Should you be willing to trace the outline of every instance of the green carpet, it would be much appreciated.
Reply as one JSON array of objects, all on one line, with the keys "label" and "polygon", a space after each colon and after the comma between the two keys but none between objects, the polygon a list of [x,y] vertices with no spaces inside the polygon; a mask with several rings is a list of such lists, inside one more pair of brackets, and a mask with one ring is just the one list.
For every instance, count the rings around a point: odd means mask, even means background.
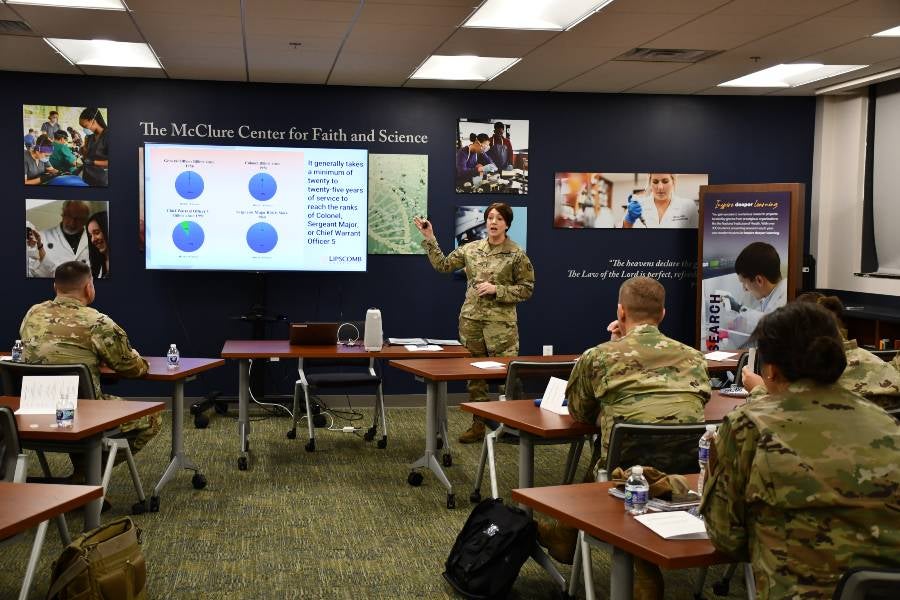
[{"label": "green carpet", "polygon": [[[213,415],[207,430],[194,429],[189,420],[184,433],[186,453],[201,467],[209,482],[204,490],[193,490],[189,471],[184,471],[163,490],[160,511],[132,517],[142,529],[150,598],[455,598],[441,576],[444,561],[469,512],[469,498],[481,445],[452,445],[454,464],[445,470],[456,489],[457,509],[445,509],[445,489],[428,471],[420,488],[407,485],[408,463],[420,456],[424,446],[424,408],[389,409],[389,446],[381,451],[355,434],[317,430],[317,452],[305,452],[306,429],[294,440],[287,440],[288,418],[269,418],[252,423],[250,471],[237,470],[238,434],[234,417]],[[0,598],[14,598],[18,593],[32,538],[30,533],[22,542],[0,548]],[[168,462],[170,421],[167,413],[162,432],[135,458],[149,494]],[[509,598],[542,599],[558,597],[549,576],[530,559],[524,566]],[[536,447],[535,485],[557,484],[561,478],[567,446]],[[114,504],[102,521],[126,514],[135,497],[126,465],[115,469],[108,498]],[[55,529],[51,523],[30,598],[43,598],[48,588],[51,565],[62,549]],[[507,500],[517,478],[517,447],[501,444],[497,452],[501,493]],[[666,571],[667,598],[689,598],[696,571]],[[608,597],[609,557],[603,550],[592,552],[598,597]],[[468,425],[469,416],[451,407],[450,426],[453,438]],[[55,475],[68,474],[68,458],[49,454]],[[80,513],[67,517],[73,536],[82,530]],[[735,576],[730,598],[743,598],[743,583]],[[713,568],[707,581],[706,597],[714,597],[709,586],[725,569]],[[37,459],[31,454],[29,473],[39,475]],[[585,455],[578,476],[579,480],[588,461]],[[486,476],[482,494],[490,494]],[[367,425],[372,414],[364,410]],[[571,567],[562,566],[567,578]]]}]

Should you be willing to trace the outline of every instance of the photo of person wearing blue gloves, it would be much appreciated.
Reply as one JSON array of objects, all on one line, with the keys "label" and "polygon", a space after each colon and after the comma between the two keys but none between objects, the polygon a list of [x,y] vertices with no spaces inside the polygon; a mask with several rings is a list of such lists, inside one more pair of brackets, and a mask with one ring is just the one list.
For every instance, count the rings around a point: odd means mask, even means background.
[{"label": "photo of person wearing blue gloves", "polygon": [[629,195],[625,213],[622,223],[622,228],[697,228],[699,219],[698,204],[692,200],[676,196],[674,192],[676,183],[676,173],[649,173],[647,191],[650,195]]}]

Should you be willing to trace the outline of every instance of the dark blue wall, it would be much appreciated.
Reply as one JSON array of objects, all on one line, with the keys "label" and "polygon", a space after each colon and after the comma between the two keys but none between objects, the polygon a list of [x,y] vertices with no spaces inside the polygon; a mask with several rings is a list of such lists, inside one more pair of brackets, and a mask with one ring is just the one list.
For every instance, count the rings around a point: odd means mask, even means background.
[{"label": "dark blue wall", "polygon": [[[25,197],[110,201],[113,279],[98,282],[96,308],[108,313],[128,331],[134,345],[146,355],[161,354],[175,341],[185,356],[217,356],[225,339],[250,337],[250,326],[233,318],[249,310],[264,286],[270,312],[296,320],[360,319],[370,306],[382,309],[386,335],[454,337],[464,283],[434,272],[423,256],[370,256],[366,274],[305,274],[195,273],[146,271],[137,244],[138,147],[145,141],[219,143],[211,140],[143,137],[140,121],[206,123],[231,129],[245,123],[257,129],[330,127],[353,131],[385,128],[429,135],[428,145],[372,143],[370,152],[429,154],[429,212],[444,250],[451,248],[451,225],[455,206],[474,199],[453,193],[454,142],[457,118],[490,116],[530,120],[530,193],[526,196],[478,196],[477,203],[500,199],[528,207],[528,252],[538,275],[534,297],[519,307],[521,353],[540,353],[542,344],[553,344],[558,353],[580,352],[606,338],[605,325],[614,318],[618,283],[568,278],[568,269],[603,271],[611,258],[696,260],[696,230],[553,230],[554,172],[558,171],[642,172],[653,169],[685,173],[709,173],[709,183],[803,182],[810,190],[815,109],[813,98],[615,95],[355,88],[52,76],[1,72],[0,135],[0,161],[10,217],[0,224],[7,247],[1,273],[10,286],[0,318],[0,329],[11,344],[25,309],[51,295],[50,281],[24,279],[21,235]],[[94,105],[108,107],[111,145],[110,187],[106,189],[24,188],[19,171],[22,104]],[[682,341],[693,343],[695,320],[695,283],[691,281],[667,282],[668,314],[662,329]],[[188,391],[193,395],[215,386],[236,394],[236,366],[231,363]],[[420,390],[407,375],[388,372],[388,393]],[[283,392],[292,388],[293,376],[286,366],[274,370],[269,384]],[[163,393],[151,384],[119,384],[115,392],[151,395]],[[271,337],[286,337],[287,324],[277,323],[269,327]],[[249,139],[221,143],[253,146]]]}]

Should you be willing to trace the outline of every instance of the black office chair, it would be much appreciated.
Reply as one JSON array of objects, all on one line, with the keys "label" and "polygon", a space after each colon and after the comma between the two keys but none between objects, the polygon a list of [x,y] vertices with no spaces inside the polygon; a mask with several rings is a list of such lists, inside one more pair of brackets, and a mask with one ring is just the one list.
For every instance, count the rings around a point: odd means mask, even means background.
[{"label": "black office chair", "polygon": [[[299,403],[301,392],[304,398],[309,438],[305,448],[309,452],[315,451],[315,426],[311,396],[317,389],[375,388],[375,407],[372,425],[363,436],[366,441],[373,441],[377,432],[377,424],[380,416],[383,434],[376,444],[379,449],[387,448],[387,429],[382,380],[375,358],[350,358],[328,359],[300,358],[298,366],[298,379],[295,384],[292,415],[292,427],[286,434],[288,439],[295,439],[297,434],[297,423],[299,419]],[[364,326],[363,322],[352,322],[358,334],[349,338],[357,337],[361,339]],[[338,331],[340,339],[346,339],[342,331],[347,328],[343,325]]]},{"label": "black office chair", "polygon": [[[78,376],[78,399],[96,399],[90,373],[84,364],[35,364],[7,361],[0,361],[0,380],[5,395],[20,396],[23,376],[52,376],[73,375]],[[107,461],[102,476],[102,485],[105,497],[115,462],[116,453],[120,450],[124,452],[138,499],[138,502],[132,505],[132,514],[140,514],[146,511],[146,499],[127,437],[117,428],[104,433],[102,444],[108,453]],[[37,451],[38,458],[45,476],[51,479],[52,475],[43,452]]]},{"label": "black office chair", "polygon": [[872,351],[872,353],[880,358],[885,362],[890,362],[900,353],[900,349],[893,349],[891,350],[880,350]]},{"label": "black office chair", "polygon": [[[534,362],[522,361],[511,361],[508,366],[505,388],[505,399],[510,400],[532,399],[541,397],[551,377],[557,377],[561,379],[568,379],[574,366],[575,361]],[[483,479],[485,465],[489,464],[489,469],[492,497],[498,497],[498,489],[494,456],[494,443],[505,435],[519,436],[519,431],[495,422],[485,422],[493,430],[485,436],[473,490],[470,494],[470,502],[475,503],[481,502],[481,486]],[[538,440],[534,443],[541,445],[569,443],[570,448],[564,472],[563,483],[571,483],[580,458],[585,439],[574,440]]]},{"label": "black office chair", "polygon": [[833,600],[885,600],[897,598],[897,592],[900,588],[900,569],[851,569],[842,576],[833,594]]},{"label": "black office chair", "polygon": [[[0,406],[0,481],[15,483],[24,483],[26,479],[27,466],[26,457],[21,450],[15,418],[13,413],[7,406]],[[39,524],[36,532],[21,589],[19,598],[27,598],[32,584],[49,523],[48,519]],[[71,541],[64,515],[60,514],[55,519],[63,546],[67,546]],[[19,534],[6,538],[0,539],[0,547],[12,544],[24,538],[24,534]]]}]

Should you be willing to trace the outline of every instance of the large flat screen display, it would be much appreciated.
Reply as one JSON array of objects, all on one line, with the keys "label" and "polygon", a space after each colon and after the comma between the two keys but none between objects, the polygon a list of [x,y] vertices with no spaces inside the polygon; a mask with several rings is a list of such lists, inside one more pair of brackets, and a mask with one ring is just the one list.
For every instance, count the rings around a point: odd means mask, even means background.
[{"label": "large flat screen display", "polygon": [[144,150],[144,176],[146,263],[148,269],[179,270],[280,271],[366,271],[367,245],[368,151],[355,149],[289,148],[159,144],[146,143]]}]

